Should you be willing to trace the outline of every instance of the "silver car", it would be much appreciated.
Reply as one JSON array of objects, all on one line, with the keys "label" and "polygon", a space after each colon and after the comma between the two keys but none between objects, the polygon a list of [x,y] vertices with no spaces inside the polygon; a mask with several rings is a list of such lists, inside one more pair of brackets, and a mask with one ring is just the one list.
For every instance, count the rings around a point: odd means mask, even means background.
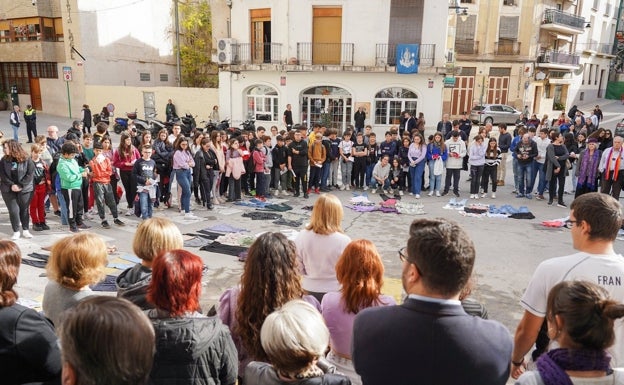
[{"label": "silver car", "polygon": [[485,104],[483,105],[477,105],[471,110],[469,119],[476,124],[485,124],[487,123],[496,124],[500,123],[515,124],[517,119],[519,119],[521,112],[510,106],[501,104]]}]

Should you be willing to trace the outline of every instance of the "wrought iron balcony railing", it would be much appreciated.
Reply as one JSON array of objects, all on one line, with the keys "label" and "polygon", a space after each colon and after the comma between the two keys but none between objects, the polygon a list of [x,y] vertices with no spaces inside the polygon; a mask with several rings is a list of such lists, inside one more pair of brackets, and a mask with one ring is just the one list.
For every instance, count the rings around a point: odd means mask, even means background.
[{"label": "wrought iron balcony railing", "polygon": [[299,42],[297,45],[297,55],[298,63],[304,65],[321,65],[325,64],[330,65],[353,65],[354,43],[323,43]]}]

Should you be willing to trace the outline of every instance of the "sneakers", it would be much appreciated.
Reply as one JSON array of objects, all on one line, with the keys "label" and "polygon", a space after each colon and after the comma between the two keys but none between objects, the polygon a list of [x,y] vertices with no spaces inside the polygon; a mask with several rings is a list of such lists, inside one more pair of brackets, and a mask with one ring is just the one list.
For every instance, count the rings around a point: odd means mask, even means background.
[{"label": "sneakers", "polygon": [[544,200],[545,198],[543,195],[539,194],[536,196],[537,201],[538,200]]},{"label": "sneakers", "polygon": [[101,226],[106,229],[110,229],[111,227],[107,220],[103,220],[101,223]]},{"label": "sneakers", "polygon": [[279,190],[274,190],[273,194],[277,197],[279,196],[280,192]]},{"label": "sneakers", "polygon": [[496,198],[496,194],[494,193],[492,193],[491,196],[492,199],[495,199]]},{"label": "sneakers", "polygon": [[481,198],[485,198],[487,195],[486,191],[485,193],[484,191],[481,195]]},{"label": "sneakers", "polygon": [[44,222],[40,224],[42,230],[50,230],[50,227]]},{"label": "sneakers", "polygon": [[198,218],[194,213],[190,212],[186,213],[185,212],[184,218],[187,219],[196,219]]},{"label": "sneakers", "polygon": [[80,229],[87,229],[91,228],[91,226],[84,223],[82,223],[76,226]]},{"label": "sneakers", "polygon": [[17,240],[19,239],[21,235],[19,231],[18,232],[14,232],[11,238],[11,240]]},{"label": "sneakers", "polygon": [[415,198],[418,199],[422,198],[421,197],[420,194],[415,194]]},{"label": "sneakers", "polygon": [[351,189],[350,185],[347,185],[346,188],[347,191],[350,191]]},{"label": "sneakers", "polygon": [[550,206],[553,205],[553,201],[551,200],[550,200],[546,203]]},{"label": "sneakers", "polygon": [[366,191],[370,188],[368,186],[364,186],[363,190]]},{"label": "sneakers", "polygon": [[341,185],[340,188],[341,191],[343,191],[347,188],[346,187],[345,185]]},{"label": "sneakers", "polygon": [[285,196],[289,196],[290,194],[288,191],[284,190],[282,192],[281,190],[281,195]]},{"label": "sneakers", "polygon": [[532,195],[530,194],[526,194],[525,197],[530,200],[531,198],[532,200]]},{"label": "sneakers", "polygon": [[503,180],[498,180],[497,182],[497,186],[504,186],[505,184]]},{"label": "sneakers", "polygon": [[27,230],[23,230],[22,233],[22,237],[28,239],[34,238],[33,237],[33,235]]},{"label": "sneakers", "polygon": [[558,202],[557,205],[557,207],[563,208],[567,208],[566,204],[563,202]]},{"label": "sneakers", "polygon": [[411,192],[409,192],[409,195],[411,196],[415,195]]},{"label": "sneakers", "polygon": [[118,225],[119,226],[125,226],[125,223],[120,220],[121,219],[115,218],[114,220],[114,224]]},{"label": "sneakers", "polygon": [[304,199],[308,199],[309,198],[309,194],[307,193],[306,192],[303,196]]},{"label": "sneakers", "polygon": [[518,193],[516,196],[516,198],[523,198],[524,196],[524,194]]},{"label": "sneakers", "polygon": [[317,188],[315,188],[314,193],[319,194],[320,194],[320,190],[317,186]]},{"label": "sneakers", "polygon": [[73,233],[75,233],[79,232],[79,229],[75,226],[70,226],[69,231]]},{"label": "sneakers", "polygon": [[54,215],[57,216],[61,216],[61,211],[59,210],[55,211],[54,210]]},{"label": "sneakers", "polygon": [[41,225],[42,224],[37,223],[33,223],[32,228],[33,231],[42,231],[43,229]]},{"label": "sneakers", "polygon": [[404,192],[401,190],[399,190],[399,195],[402,196],[404,195]]},{"label": "sneakers", "polygon": [[131,216],[136,214],[134,214],[134,210],[133,208],[129,208],[125,214],[125,216]]},{"label": "sneakers", "polygon": [[458,191],[455,191],[453,192],[456,197],[460,197],[460,195]]},{"label": "sneakers", "polygon": [[433,197],[434,192],[435,191],[430,191],[427,195],[431,197],[432,195]]},{"label": "sneakers", "polygon": [[371,190],[371,194],[375,194],[377,190],[374,188]]},{"label": "sneakers", "polygon": [[436,197],[440,197],[441,196],[440,191],[436,191],[435,193]]}]

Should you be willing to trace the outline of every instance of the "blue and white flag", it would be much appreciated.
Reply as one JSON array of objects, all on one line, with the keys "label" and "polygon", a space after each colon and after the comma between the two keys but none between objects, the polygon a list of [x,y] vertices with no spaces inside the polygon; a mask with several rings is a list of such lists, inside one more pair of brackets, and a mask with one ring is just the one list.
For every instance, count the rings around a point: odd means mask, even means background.
[{"label": "blue and white flag", "polygon": [[418,73],[419,53],[419,44],[398,44],[396,48],[396,67],[397,73]]}]

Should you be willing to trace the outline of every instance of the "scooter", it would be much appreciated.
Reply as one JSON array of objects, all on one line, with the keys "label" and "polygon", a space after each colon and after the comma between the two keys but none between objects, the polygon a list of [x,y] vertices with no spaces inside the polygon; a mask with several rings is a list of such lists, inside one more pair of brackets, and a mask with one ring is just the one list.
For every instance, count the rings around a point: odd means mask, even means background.
[{"label": "scooter", "polygon": [[227,118],[219,122],[213,121],[211,120],[207,122],[205,121],[199,122],[202,124],[206,123],[203,129],[205,132],[210,133],[215,130],[223,131],[228,129],[230,125],[229,123],[231,119]]},{"label": "scooter", "polygon": [[[186,135],[187,135],[197,128],[195,117],[191,114],[186,113],[185,116],[181,117],[181,119],[182,125],[181,123],[182,132]],[[204,130],[200,128],[202,131]]]},{"label": "scooter", "polygon": [[134,123],[139,133],[142,133],[147,130],[153,134],[151,135],[156,135],[161,129],[166,128],[165,123],[154,119],[157,115],[154,111],[145,115],[145,119],[141,119],[135,118]]},{"label": "scooter", "polygon": [[242,126],[244,130],[249,131],[255,131],[255,120],[251,118],[250,118],[245,121],[241,123],[241,127]]},{"label": "scooter", "polygon": [[126,113],[127,118],[123,118],[119,117],[115,118],[115,123],[113,129],[116,134],[119,134],[124,131],[127,130],[128,126],[128,122],[129,120],[133,120],[137,118],[137,114],[136,111],[132,113]]}]

